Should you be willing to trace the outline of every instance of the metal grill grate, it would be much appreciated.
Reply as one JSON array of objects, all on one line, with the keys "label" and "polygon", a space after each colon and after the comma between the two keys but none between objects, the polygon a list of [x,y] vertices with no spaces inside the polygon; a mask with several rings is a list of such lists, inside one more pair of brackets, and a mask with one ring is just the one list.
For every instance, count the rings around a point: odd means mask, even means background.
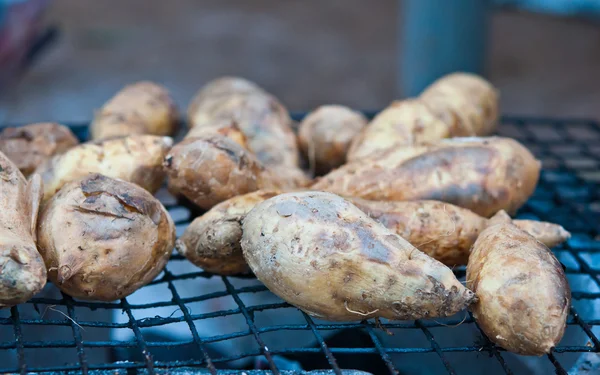
[{"label": "metal grill grate", "polygon": [[[133,303],[126,299],[112,303],[83,302],[64,295],[58,298],[42,297],[0,313],[0,354],[13,353],[8,360],[0,360],[0,373],[58,372],[73,371],[85,374],[107,370],[140,371],[148,374],[192,367],[213,374],[237,360],[260,356],[273,374],[283,373],[275,357],[310,358],[316,366],[338,374],[356,364],[349,359],[359,359],[364,356],[379,362],[381,371],[397,374],[403,371],[403,359],[410,355],[416,360],[439,362],[439,371],[455,374],[464,362],[476,357],[491,368],[497,365],[504,374],[517,373],[515,356],[492,344],[478,329],[472,317],[464,314],[441,321],[388,322],[332,323],[317,321],[270,295],[269,303],[253,304],[245,297],[267,292],[266,288],[253,279],[215,276],[201,271],[177,272],[177,265],[188,261],[175,254],[164,272],[146,288],[161,287],[163,300],[144,303]],[[559,374],[566,374],[571,365],[565,359],[569,353],[600,352],[600,342],[596,334],[600,331],[600,240],[600,198],[597,187],[600,180],[600,125],[592,121],[504,117],[498,134],[512,137],[524,143],[543,163],[544,167],[536,193],[519,213],[519,217],[558,222],[574,234],[566,244],[554,250],[566,269],[573,291],[573,305],[568,321],[567,333],[577,331],[575,339],[565,339],[547,356],[532,360],[535,366],[551,366]],[[224,317],[243,319],[246,329],[206,336],[198,332],[197,325],[200,321]],[[269,347],[269,334],[276,332],[302,332],[312,335],[313,345],[294,346],[292,342],[279,347]],[[187,338],[170,341],[149,338],[146,329],[184,323],[189,329]],[[163,202],[176,221],[179,233],[198,212],[168,198]],[[230,350],[216,354],[213,345],[248,337],[254,338],[256,349],[242,352]],[[126,350],[133,355],[126,361],[90,361],[90,352]],[[339,331],[362,332],[360,347],[327,340],[327,336]],[[69,330],[71,339],[57,339],[53,336],[31,341],[28,334],[48,327]],[[299,319],[287,324],[264,324],[264,319],[258,322],[258,314],[275,311],[280,315],[291,314]],[[223,298],[232,299],[233,308],[194,312],[194,304],[218,300]],[[211,290],[200,290],[189,296],[181,293],[181,282],[190,283],[200,279],[213,280]],[[109,331],[126,330],[132,333],[131,339],[93,340],[91,332]],[[411,345],[392,345],[386,331],[401,336],[410,331],[413,335],[420,331],[420,338]],[[115,322],[112,318],[96,320],[77,318],[85,315],[123,310],[126,322]],[[155,351],[169,349],[173,354],[191,345],[194,354],[184,359],[156,358]],[[143,310],[171,307],[177,311],[170,316],[138,317]],[[470,329],[469,342],[447,345],[447,333],[450,329],[457,338]],[[62,365],[36,365],[46,349],[53,349],[51,356]],[[87,136],[87,125],[72,125],[73,130],[83,139]],[[455,270],[457,276],[464,279],[464,267]],[[31,310],[30,316],[25,316],[22,310]],[[214,287],[220,280],[221,287]]]}]

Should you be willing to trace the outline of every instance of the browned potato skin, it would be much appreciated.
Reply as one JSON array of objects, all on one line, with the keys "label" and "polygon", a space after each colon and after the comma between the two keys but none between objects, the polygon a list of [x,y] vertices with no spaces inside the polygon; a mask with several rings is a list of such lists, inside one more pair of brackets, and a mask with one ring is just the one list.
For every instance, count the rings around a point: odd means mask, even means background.
[{"label": "browned potato skin", "polygon": [[240,242],[242,237],[242,221],[250,210],[257,204],[280,193],[277,191],[258,191],[232,198],[215,206],[203,215],[195,219],[186,229],[184,233],[176,242],[176,247],[180,254],[184,256],[194,264],[208,272],[223,275],[233,275],[246,273],[250,271],[243,256]]},{"label": "browned potato skin", "polygon": [[188,113],[190,126],[195,127],[211,126],[220,121],[233,121],[246,136],[249,147],[261,163],[267,166],[274,166],[279,165],[298,168],[300,159],[296,137],[291,126],[292,121],[286,108],[274,97],[261,89],[246,85],[241,89],[226,84],[221,88],[209,88],[201,89],[197,99],[193,100]]},{"label": "browned potato skin", "polygon": [[365,159],[347,164],[331,172],[312,185],[310,189],[327,191],[341,195],[373,200],[405,201],[426,199],[444,201],[470,210],[482,216],[489,217],[500,210],[505,210],[512,214],[525,203],[534,190],[539,177],[540,164],[528,150],[515,140],[499,137],[441,139],[434,143],[389,150]]},{"label": "browned potato skin", "polygon": [[0,152],[0,216],[0,308],[13,306],[27,301],[42,289],[46,283],[46,270],[43,260],[36,247],[36,240],[35,231],[42,190],[42,183],[39,175],[33,175],[29,183],[25,178],[14,163],[7,156]]},{"label": "browned potato skin", "polygon": [[141,81],[124,87],[99,110],[90,126],[91,135],[94,140],[139,134],[147,134],[161,136],[169,136],[174,134],[177,128],[178,116],[176,106],[167,89],[155,83],[147,81]]},{"label": "browned potato skin", "polygon": [[346,162],[346,155],[352,141],[367,124],[367,120],[361,113],[340,105],[324,105],[309,113],[299,125],[298,140],[300,148],[317,175],[322,175],[340,166]]},{"label": "browned potato skin", "polygon": [[254,155],[243,148],[229,138],[221,135],[209,135],[205,137],[188,138],[173,147],[163,162],[169,178],[169,189],[172,193],[181,194],[203,209],[209,209],[215,205],[232,197],[265,188],[275,187],[274,182],[270,175]]},{"label": "browned potato skin", "polygon": [[50,200],[41,213],[38,231],[38,244],[48,270],[48,278],[64,292],[74,297],[89,300],[113,301],[127,296],[154,279],[162,270],[170,257],[175,241],[175,228],[170,216],[158,200],[145,190],[134,184],[94,174],[79,180],[68,183]]},{"label": "browned potato skin", "polygon": [[[449,266],[466,265],[468,261],[471,248],[479,235],[489,224],[490,220],[476,214],[467,209],[443,202],[426,200],[418,201],[393,202],[381,201],[370,201],[358,198],[348,198],[351,202],[373,219],[402,237],[424,253]],[[555,246],[563,242],[570,237],[570,233],[557,224],[527,220],[512,220],[514,224],[531,234],[537,239],[549,247]]]},{"label": "browned potato skin", "polygon": [[62,153],[75,146],[79,143],[74,134],[65,126],[55,123],[35,123],[20,127],[10,128],[4,128],[0,134],[0,152],[3,152],[20,170],[27,177],[32,174],[38,166],[51,157]]},{"label": "browned potato skin", "polygon": [[453,315],[467,306],[475,299],[474,294],[460,283],[449,268],[419,251],[402,238],[371,219],[348,201],[333,194],[321,192],[300,192],[282,194],[258,204],[243,220],[242,248],[244,256],[255,275],[275,294],[309,314],[318,318],[335,321],[353,321],[379,317],[402,320]]},{"label": "browned potato skin", "polygon": [[459,72],[447,75],[437,80],[424,90],[420,97],[438,116],[449,123],[458,120],[457,127],[471,130],[473,135],[484,136],[492,134],[497,126],[499,114],[499,93],[488,81],[479,76],[468,73]]},{"label": "browned potato skin", "polygon": [[44,201],[46,201],[67,183],[84,177],[91,173],[99,173],[112,178],[118,178],[138,185],[153,193],[159,189],[165,178],[165,172],[162,167],[163,160],[173,143],[172,138],[146,135],[134,135],[134,136],[110,139],[86,143],[72,148],[63,154],[55,156],[38,167],[35,172],[40,174],[44,182]]},{"label": "browned potato skin", "polygon": [[548,353],[561,339],[564,333],[571,299],[570,288],[560,263],[546,246],[512,224],[504,217],[483,231],[475,243],[467,268],[467,285],[479,296],[479,301],[471,306],[474,318],[489,339],[505,349],[523,355],[542,355]]}]

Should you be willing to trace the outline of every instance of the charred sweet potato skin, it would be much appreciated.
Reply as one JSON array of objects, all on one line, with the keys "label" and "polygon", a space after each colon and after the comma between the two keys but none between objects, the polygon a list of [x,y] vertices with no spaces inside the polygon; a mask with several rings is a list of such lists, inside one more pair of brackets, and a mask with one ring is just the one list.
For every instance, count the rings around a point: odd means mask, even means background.
[{"label": "charred sweet potato skin", "polygon": [[41,213],[37,232],[40,251],[48,268],[48,278],[65,293],[77,298],[92,300],[111,301],[125,297],[152,280],[162,271],[172,252],[175,240],[174,224],[164,207],[149,192],[134,184],[96,174],[68,183],[47,203]]},{"label": "charred sweet potato skin", "polygon": [[62,154],[79,143],[74,134],[65,126],[55,123],[35,123],[20,127],[3,129],[0,135],[0,152],[3,152],[20,170],[26,178],[32,174],[38,166],[48,159],[55,155]]},{"label": "charred sweet potato skin", "polygon": [[474,245],[467,267],[467,285],[479,296],[479,301],[471,306],[474,318],[490,340],[509,351],[524,355],[542,355],[548,353],[561,339],[564,333],[571,299],[570,289],[561,265],[549,249],[529,235],[509,222],[501,222],[487,228],[481,234]]},{"label": "charred sweet potato skin", "polygon": [[482,216],[489,217],[500,210],[505,210],[511,214],[515,213],[533,193],[539,177],[540,164],[528,150],[515,140],[499,137],[470,137],[442,140],[431,144],[414,146],[396,150],[390,150],[366,159],[347,164],[331,172],[312,185],[312,189],[332,192],[344,196],[350,196],[372,200],[406,201],[411,200],[438,200],[466,208]]},{"label": "charred sweet potato skin", "polygon": [[450,269],[416,249],[403,239],[374,221],[349,202],[335,195],[321,192],[282,193],[259,204],[243,219],[242,249],[244,256],[254,273],[272,292],[311,315],[323,319],[337,321],[363,320],[367,317],[383,317],[391,319],[411,319],[451,315],[464,308],[476,297],[455,278]]},{"label": "charred sweet potato skin", "polygon": [[42,190],[41,180],[38,175],[33,175],[29,183],[14,163],[7,156],[0,152],[0,216],[0,308],[13,306],[27,301],[42,289],[46,283],[46,270],[43,260],[36,247],[36,240],[35,231]]}]

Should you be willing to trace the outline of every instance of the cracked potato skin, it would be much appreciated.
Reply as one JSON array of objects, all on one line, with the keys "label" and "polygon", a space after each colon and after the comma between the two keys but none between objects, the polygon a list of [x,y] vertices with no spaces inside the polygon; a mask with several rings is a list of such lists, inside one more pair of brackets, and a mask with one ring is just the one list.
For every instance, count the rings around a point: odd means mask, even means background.
[{"label": "cracked potato skin", "polygon": [[243,220],[242,250],[245,258],[256,276],[273,292],[286,301],[315,317],[333,321],[354,321],[378,317],[403,320],[452,315],[468,306],[476,296],[460,283],[449,268],[419,251],[402,238],[371,219],[351,203],[336,195],[322,192],[283,193],[258,204]]},{"label": "cracked potato skin", "polygon": [[48,202],[40,214],[38,230],[38,246],[48,268],[48,278],[65,293],[74,297],[89,300],[112,301],[125,297],[151,281],[161,272],[171,255],[175,240],[174,223],[161,203],[148,192],[137,185],[121,180],[109,178],[98,174],[93,174],[80,180],[68,183]]},{"label": "cracked potato skin", "polygon": [[46,201],[67,183],[84,177],[92,173],[99,173],[108,177],[120,179],[137,184],[152,193],[156,192],[162,184],[165,178],[165,173],[162,167],[163,160],[173,143],[172,138],[146,135],[133,135],[135,136],[117,138],[85,143],[75,147],[63,154],[55,156],[38,167],[35,172],[40,174],[44,182],[44,201]]},{"label": "cracked potato skin", "polygon": [[70,129],[65,126],[55,123],[35,123],[20,127],[10,128],[4,128],[0,134],[0,152],[3,152],[18,167],[25,177],[31,175],[40,164],[55,155],[61,154],[80,143]]},{"label": "cracked potato skin", "polygon": [[309,113],[299,125],[298,140],[300,148],[318,176],[340,166],[346,162],[346,155],[353,140],[367,125],[367,120],[361,113],[340,105],[324,105]]},{"label": "cracked potato skin", "polygon": [[197,218],[188,226],[183,234],[176,242],[176,247],[180,254],[197,266],[208,272],[223,275],[232,275],[248,273],[250,271],[243,256],[241,247],[242,229],[242,221],[250,210],[259,203],[280,193],[276,191],[258,191],[234,197],[217,205],[201,216]]},{"label": "cracked potato skin", "polygon": [[503,209],[513,215],[526,201],[535,189],[540,174],[540,162],[522,145],[513,139],[500,137],[468,137],[441,140],[433,143],[388,150],[368,158],[347,164],[326,175],[312,185],[310,189],[326,191],[344,196],[375,200],[403,201],[420,200],[438,200],[466,208],[484,217],[489,217]]},{"label": "cracked potato skin", "polygon": [[523,355],[534,355],[538,356],[548,353],[561,339],[564,333],[571,300],[571,292],[561,264],[547,247],[522,230],[511,224],[507,215],[501,212],[493,219],[495,223],[482,232],[474,245],[467,268],[467,285],[479,296],[479,301],[471,306],[474,318],[489,339],[506,350]]},{"label": "cracked potato skin", "polygon": [[7,156],[0,152],[0,216],[0,308],[10,307],[25,302],[42,290],[46,283],[47,274],[43,260],[36,247],[36,235],[35,230],[42,191],[42,183],[39,175],[33,175],[28,182],[16,166]]},{"label": "cracked potato skin", "polygon": [[177,129],[178,115],[176,106],[167,89],[153,82],[141,81],[126,86],[118,92],[99,110],[90,126],[90,133],[93,140],[103,139],[141,134],[161,136],[172,136]]}]

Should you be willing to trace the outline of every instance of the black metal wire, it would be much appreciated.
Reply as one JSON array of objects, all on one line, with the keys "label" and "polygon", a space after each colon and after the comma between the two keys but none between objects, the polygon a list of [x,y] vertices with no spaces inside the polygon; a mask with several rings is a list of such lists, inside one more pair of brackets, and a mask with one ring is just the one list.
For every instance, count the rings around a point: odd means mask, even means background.
[{"label": "black metal wire", "polygon": [[[0,327],[13,327],[13,337],[0,337],[0,351],[12,351],[16,354],[14,362],[0,363],[0,373],[28,373],[74,371],[82,373],[103,370],[145,371],[154,375],[155,370],[193,367],[206,368],[215,375],[217,366],[227,367],[232,361],[261,356],[265,358],[272,373],[280,374],[275,357],[301,355],[326,356],[326,366],[338,374],[347,367],[346,357],[379,356],[389,374],[398,374],[402,362],[395,361],[397,355],[435,353],[449,374],[459,373],[452,353],[485,353],[491,364],[497,362],[506,374],[514,373],[506,359],[512,355],[494,344],[481,333],[481,340],[462,346],[443,346],[430,329],[460,324],[479,328],[470,314],[464,321],[459,317],[453,317],[441,323],[433,320],[421,320],[413,322],[382,322],[376,325],[370,322],[334,323],[316,321],[302,312],[304,320],[288,324],[257,326],[253,315],[260,311],[275,311],[292,307],[284,301],[247,306],[240,296],[268,291],[263,285],[235,287],[231,277],[221,277],[226,290],[210,290],[191,296],[181,296],[175,282],[213,278],[212,274],[200,271],[176,274],[166,271],[149,285],[164,286],[172,293],[167,299],[134,304],[125,299],[112,303],[79,301],[67,296],[60,298],[34,298],[25,305],[55,305],[66,309],[68,317],[58,319],[24,314],[25,309],[11,308],[9,316],[0,316]],[[528,118],[505,116],[499,134],[514,137],[531,149],[539,159],[551,162],[543,170],[536,193],[519,213],[542,220],[556,222],[572,232],[573,238],[557,249],[570,259],[565,271],[569,277],[587,277],[600,291],[600,266],[590,263],[586,256],[600,253],[600,194],[598,179],[587,179],[587,175],[600,172],[600,126],[595,122],[584,119],[561,120],[546,118]],[[594,331],[600,327],[600,319],[580,314],[581,307],[600,302],[600,292],[595,290],[574,290],[571,297],[581,305],[571,308],[567,326],[581,328],[589,344],[565,345],[559,344],[551,353],[538,360],[553,367],[558,374],[568,373],[561,361],[565,353],[600,353],[600,341]],[[299,347],[289,344],[282,348],[267,348],[265,334],[285,331],[310,332],[316,341],[313,347]],[[428,347],[392,347],[385,345],[383,330],[420,330],[429,343]],[[48,349],[77,351],[77,362],[48,366],[34,365],[35,355],[27,356],[25,350]],[[219,332],[201,334],[196,327],[197,322],[221,317],[242,317],[247,327],[229,333]],[[175,341],[149,340],[142,330],[184,322],[189,328],[190,336]],[[142,359],[110,363],[90,363],[88,354],[93,350],[118,350],[142,352]],[[33,341],[24,336],[23,327],[69,327],[73,337]],[[366,332],[369,338],[361,347],[346,347],[329,343],[327,336],[341,330]],[[209,346],[244,338],[253,338],[259,348],[245,352],[233,351],[209,356]],[[123,311],[129,320],[125,322],[84,320],[77,310],[83,309]],[[134,337],[124,340],[87,340],[82,331],[89,327],[98,330],[128,330]],[[210,301],[230,296],[236,306],[199,313],[189,310],[190,304]],[[161,358],[155,354],[160,349],[178,350],[192,345],[200,355],[177,361]],[[159,316],[136,319],[133,311],[171,307],[181,309],[181,316]],[[87,124],[73,124],[74,133],[83,138],[87,136]],[[182,210],[179,203],[168,202],[167,209]],[[466,270],[462,267],[454,270],[457,277],[464,277]],[[187,262],[181,256],[175,255],[170,262]],[[590,137],[576,135],[574,128],[581,129]],[[187,225],[187,219],[178,221],[176,225]],[[293,114],[295,120],[301,120],[303,114]],[[576,157],[586,159],[584,163],[577,163]],[[375,112],[368,112],[371,118]]]}]

